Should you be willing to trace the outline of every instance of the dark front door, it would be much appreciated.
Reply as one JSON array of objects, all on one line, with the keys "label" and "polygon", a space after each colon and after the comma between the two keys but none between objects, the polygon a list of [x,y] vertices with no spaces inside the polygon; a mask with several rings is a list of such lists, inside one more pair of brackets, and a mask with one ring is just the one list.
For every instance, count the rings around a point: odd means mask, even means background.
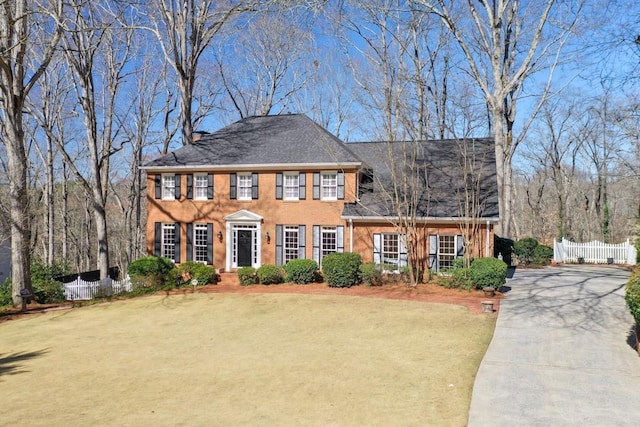
[{"label": "dark front door", "polygon": [[237,230],[237,263],[238,267],[244,267],[252,265],[252,236],[253,232],[250,230]]}]

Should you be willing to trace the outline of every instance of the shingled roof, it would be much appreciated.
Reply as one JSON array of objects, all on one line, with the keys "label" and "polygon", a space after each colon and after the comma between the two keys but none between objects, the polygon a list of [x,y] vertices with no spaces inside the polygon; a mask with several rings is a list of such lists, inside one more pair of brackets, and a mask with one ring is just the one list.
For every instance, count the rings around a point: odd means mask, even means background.
[{"label": "shingled roof", "polygon": [[145,169],[211,166],[231,166],[235,167],[259,165],[263,166],[292,164],[299,165],[305,164],[314,165],[330,164],[341,165],[360,165],[360,159],[351,152],[343,142],[303,114],[289,114],[285,115],[261,116],[248,117],[205,136],[193,144],[184,146],[171,153],[149,162],[144,167]]},{"label": "shingled roof", "polygon": [[352,152],[362,160],[365,167],[370,168],[370,180],[362,183],[358,202],[346,204],[341,217],[356,219],[369,219],[397,217],[394,201],[402,198],[394,195],[394,190],[402,195],[402,181],[419,182],[423,189],[415,200],[417,217],[450,219],[470,216],[466,211],[464,199],[473,193],[479,202],[475,206],[479,211],[472,214],[474,218],[496,219],[499,213],[498,206],[494,142],[489,138],[481,139],[451,140],[434,140],[418,142],[368,142],[347,144]]}]

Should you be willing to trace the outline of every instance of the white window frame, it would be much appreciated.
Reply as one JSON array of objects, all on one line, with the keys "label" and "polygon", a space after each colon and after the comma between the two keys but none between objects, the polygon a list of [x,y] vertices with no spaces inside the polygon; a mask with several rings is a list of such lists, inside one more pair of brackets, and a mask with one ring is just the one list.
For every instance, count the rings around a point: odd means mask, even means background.
[{"label": "white window frame", "polygon": [[337,200],[338,196],[338,171],[325,171],[320,173],[320,200]]},{"label": "white window frame", "polygon": [[162,230],[161,237],[161,256],[169,259],[175,262],[175,238],[176,228],[175,223],[162,223],[161,230]]},{"label": "white window frame", "polygon": [[237,173],[237,200],[252,200],[252,173]]},{"label": "white window frame", "polygon": [[162,174],[162,200],[175,200],[175,194],[176,178],[175,174]]},{"label": "white window frame", "polygon": [[208,225],[205,223],[195,223],[193,229],[193,260],[200,263],[207,264],[208,260]]},{"label": "white window frame", "polygon": [[291,173],[283,173],[283,200],[299,200],[299,194],[300,190],[299,183],[299,173],[289,172]]},{"label": "white window frame", "polygon": [[[299,226],[290,226],[284,225],[282,231],[282,260],[284,265],[288,262],[299,258],[299,249],[300,241],[299,230]],[[295,235],[295,244],[291,243]]]},{"label": "white window frame", "polygon": [[194,200],[208,200],[208,174],[204,173],[196,173],[193,177]]},{"label": "white window frame", "polygon": [[[453,261],[457,258],[456,235],[438,235],[438,265],[440,270],[444,270],[449,269],[453,267]],[[450,248],[452,252],[448,252],[445,250]]]},{"label": "white window frame", "polygon": [[[338,252],[338,238],[337,227],[333,226],[322,226],[320,229],[320,261],[327,255]],[[333,241],[333,248],[328,247],[328,240],[330,236]]]}]

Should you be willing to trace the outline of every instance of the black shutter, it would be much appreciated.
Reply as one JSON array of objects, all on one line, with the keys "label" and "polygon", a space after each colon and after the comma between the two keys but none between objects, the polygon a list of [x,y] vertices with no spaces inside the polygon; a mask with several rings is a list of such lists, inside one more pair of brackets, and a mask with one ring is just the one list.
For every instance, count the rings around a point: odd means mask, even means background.
[{"label": "black shutter", "polygon": [[276,173],[276,199],[278,200],[282,200],[283,196],[283,174],[281,173]]},{"label": "black shutter", "polygon": [[192,223],[187,223],[187,231],[186,252],[187,250],[186,257],[187,261],[192,261],[193,259],[193,245],[194,235],[193,237],[194,228]]},{"label": "black shutter", "polygon": [[211,200],[214,196],[213,195],[213,174],[209,173],[207,176],[207,199]]},{"label": "black shutter", "polygon": [[236,173],[231,173],[230,176],[230,199],[236,199],[237,197],[237,177]]},{"label": "black shutter", "polygon": [[429,235],[429,268],[438,271],[438,235]]},{"label": "black shutter", "polygon": [[305,200],[306,198],[306,173],[300,173],[299,176],[299,199],[301,200]]},{"label": "black shutter", "polygon": [[188,174],[187,177],[187,187],[186,198],[189,199],[193,199],[193,191],[194,175],[192,174]]},{"label": "black shutter", "polygon": [[313,175],[313,199],[316,200],[320,199],[320,173],[318,172],[314,172]]},{"label": "black shutter", "polygon": [[181,195],[181,175],[179,174],[175,174],[174,178],[175,180],[175,199],[178,200],[180,199]]},{"label": "black shutter", "polygon": [[180,223],[175,223],[174,252],[174,262],[176,263],[180,263]]},{"label": "black shutter", "polygon": [[213,265],[213,224],[211,223],[207,223],[207,264],[209,265]]},{"label": "black shutter", "polygon": [[252,199],[256,200],[259,196],[258,185],[258,174],[256,173],[252,173]]},{"label": "black shutter", "polygon": [[162,178],[161,174],[156,174],[154,178],[155,186],[155,199],[161,199],[162,197]]},{"label": "black shutter", "polygon": [[338,172],[337,177],[337,198],[341,200],[345,198],[345,181],[344,172]]},{"label": "black shutter", "polygon": [[302,259],[306,258],[306,226],[304,225],[299,225],[298,232],[298,256],[301,260]]},{"label": "black shutter", "polygon": [[283,226],[278,224],[276,226],[276,265],[281,266],[283,263]]},{"label": "black shutter", "polygon": [[154,255],[159,257],[160,255],[161,257],[161,250],[162,228],[162,223],[158,222],[155,223],[154,244]]}]

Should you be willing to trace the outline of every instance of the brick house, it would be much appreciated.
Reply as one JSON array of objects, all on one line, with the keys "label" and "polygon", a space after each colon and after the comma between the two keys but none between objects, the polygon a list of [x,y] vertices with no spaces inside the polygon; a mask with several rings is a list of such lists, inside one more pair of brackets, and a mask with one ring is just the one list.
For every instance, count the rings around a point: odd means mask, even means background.
[{"label": "brick house", "polygon": [[[291,114],[246,118],[142,166],[147,173],[147,253],[168,257],[178,263],[190,260],[206,263],[230,271],[243,266],[280,265],[297,258],[312,258],[321,265],[322,256],[334,252],[350,251],[360,253],[364,261],[373,261],[394,266],[405,266],[410,255],[416,265],[438,269],[447,267],[466,250],[474,257],[493,255],[493,228],[498,218],[493,142],[489,139],[427,141],[418,143],[394,142],[344,143],[304,115]],[[415,184],[402,187],[393,183]]]}]

